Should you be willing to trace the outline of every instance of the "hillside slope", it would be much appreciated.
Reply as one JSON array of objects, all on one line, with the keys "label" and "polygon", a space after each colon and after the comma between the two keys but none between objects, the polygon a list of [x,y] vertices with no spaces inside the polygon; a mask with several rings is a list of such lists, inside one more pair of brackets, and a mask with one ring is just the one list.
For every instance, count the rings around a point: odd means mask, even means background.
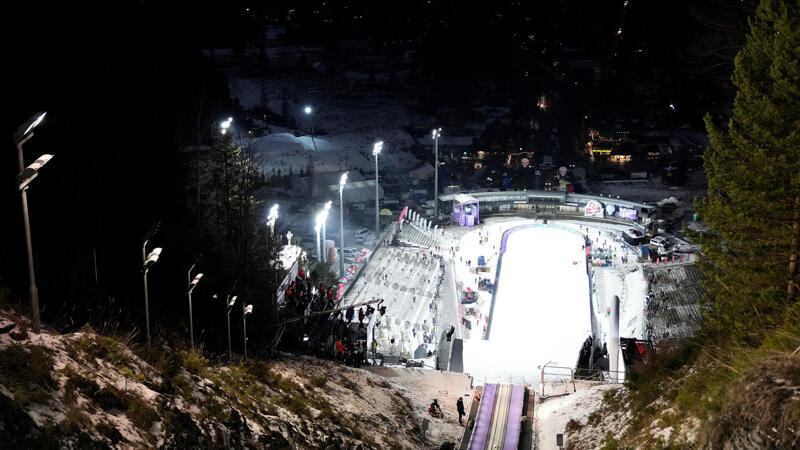
[{"label": "hillside slope", "polygon": [[438,447],[438,443],[422,441],[417,419],[419,406],[412,403],[404,390],[378,375],[316,359],[296,358],[267,363],[256,361],[214,367],[198,354],[183,351],[174,353],[167,349],[133,352],[131,348],[113,339],[96,334],[87,327],[81,332],[63,335],[46,332],[35,334],[26,332],[27,320],[9,311],[0,311],[0,329],[15,324],[13,329],[0,335],[0,439],[4,448],[267,448],[294,449],[389,448],[393,449]]}]

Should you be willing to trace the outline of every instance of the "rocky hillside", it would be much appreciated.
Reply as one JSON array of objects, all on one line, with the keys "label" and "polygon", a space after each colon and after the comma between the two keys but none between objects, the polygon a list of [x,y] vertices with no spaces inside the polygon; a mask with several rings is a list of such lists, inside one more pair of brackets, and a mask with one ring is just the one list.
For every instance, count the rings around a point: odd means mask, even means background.
[{"label": "rocky hillside", "polygon": [[44,331],[39,334],[28,333],[25,319],[9,311],[0,311],[0,438],[5,448],[241,448],[308,449],[377,448],[398,449],[438,448],[440,443],[425,442],[421,436],[419,406],[412,403],[406,390],[378,375],[315,359],[295,358],[271,362],[251,361],[228,365],[211,365],[200,354],[163,348],[148,352],[95,333],[86,326],[81,332],[63,335]]}]

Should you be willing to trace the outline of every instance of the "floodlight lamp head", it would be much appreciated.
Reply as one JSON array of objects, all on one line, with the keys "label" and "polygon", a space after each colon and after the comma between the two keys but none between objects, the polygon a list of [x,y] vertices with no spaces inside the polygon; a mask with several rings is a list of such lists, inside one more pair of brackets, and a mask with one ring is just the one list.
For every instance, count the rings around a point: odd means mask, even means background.
[{"label": "floodlight lamp head", "polygon": [[304,109],[305,113],[307,114],[311,114],[312,110],[313,109],[309,106],[306,106]]},{"label": "floodlight lamp head", "polygon": [[147,255],[146,261],[149,262],[156,263],[159,258],[162,251],[162,248],[158,247],[152,250],[148,256]]},{"label": "floodlight lamp head", "polygon": [[221,132],[222,134],[226,134],[227,130],[231,125],[233,119],[231,118],[233,117],[229,117],[226,121],[221,122],[220,126],[221,128]]},{"label": "floodlight lamp head", "polygon": [[325,211],[329,211],[332,205],[332,201],[330,199],[325,205]]},{"label": "floodlight lamp head", "polygon": [[342,187],[346,184],[348,172],[346,172],[342,174],[340,181],[340,187]]},{"label": "floodlight lamp head", "polygon": [[253,306],[252,304],[246,306],[244,312],[245,315],[251,314],[253,311]]},{"label": "floodlight lamp head", "polygon": [[31,133],[33,129],[41,123],[47,113],[45,112],[40,112],[35,114],[19,127],[14,136],[15,141],[18,143]]},{"label": "floodlight lamp head", "polygon": [[384,141],[380,141],[374,144],[373,152],[373,155],[377,156],[381,151],[382,150],[383,142]]},{"label": "floodlight lamp head", "polygon": [[192,285],[196,285],[200,280],[203,276],[203,273],[198,273],[195,277],[191,283]]},{"label": "floodlight lamp head", "polygon": [[276,204],[270,208],[268,215],[268,220],[274,220],[278,218],[278,212],[279,206],[280,205]]},{"label": "floodlight lamp head", "polygon": [[234,305],[238,297],[239,296],[233,296],[230,300],[229,305],[227,306],[232,307]]}]

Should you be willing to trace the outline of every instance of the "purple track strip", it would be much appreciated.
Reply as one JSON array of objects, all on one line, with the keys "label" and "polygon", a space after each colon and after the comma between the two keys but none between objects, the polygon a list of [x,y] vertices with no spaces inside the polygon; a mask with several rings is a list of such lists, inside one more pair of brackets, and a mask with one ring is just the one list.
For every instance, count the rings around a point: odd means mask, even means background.
[{"label": "purple track strip", "polygon": [[485,447],[491,421],[495,398],[498,386],[497,384],[485,384],[480,402],[479,410],[476,418],[474,431],[469,446],[469,450],[484,450]]},{"label": "purple track strip", "polygon": [[507,426],[505,433],[504,450],[515,450],[518,448],[520,431],[523,401],[524,399],[524,387],[520,385],[515,385],[512,389]]}]

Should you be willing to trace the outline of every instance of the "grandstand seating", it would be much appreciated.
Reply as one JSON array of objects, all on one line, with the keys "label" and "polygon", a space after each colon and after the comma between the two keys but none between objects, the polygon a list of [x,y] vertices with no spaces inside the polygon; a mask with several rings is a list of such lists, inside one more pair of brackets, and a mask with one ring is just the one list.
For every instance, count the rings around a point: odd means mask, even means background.
[{"label": "grandstand seating", "polygon": [[433,231],[421,228],[410,222],[405,222],[402,229],[396,236],[396,241],[401,245],[412,246],[422,248],[431,248],[438,245],[438,239],[434,235]]}]

